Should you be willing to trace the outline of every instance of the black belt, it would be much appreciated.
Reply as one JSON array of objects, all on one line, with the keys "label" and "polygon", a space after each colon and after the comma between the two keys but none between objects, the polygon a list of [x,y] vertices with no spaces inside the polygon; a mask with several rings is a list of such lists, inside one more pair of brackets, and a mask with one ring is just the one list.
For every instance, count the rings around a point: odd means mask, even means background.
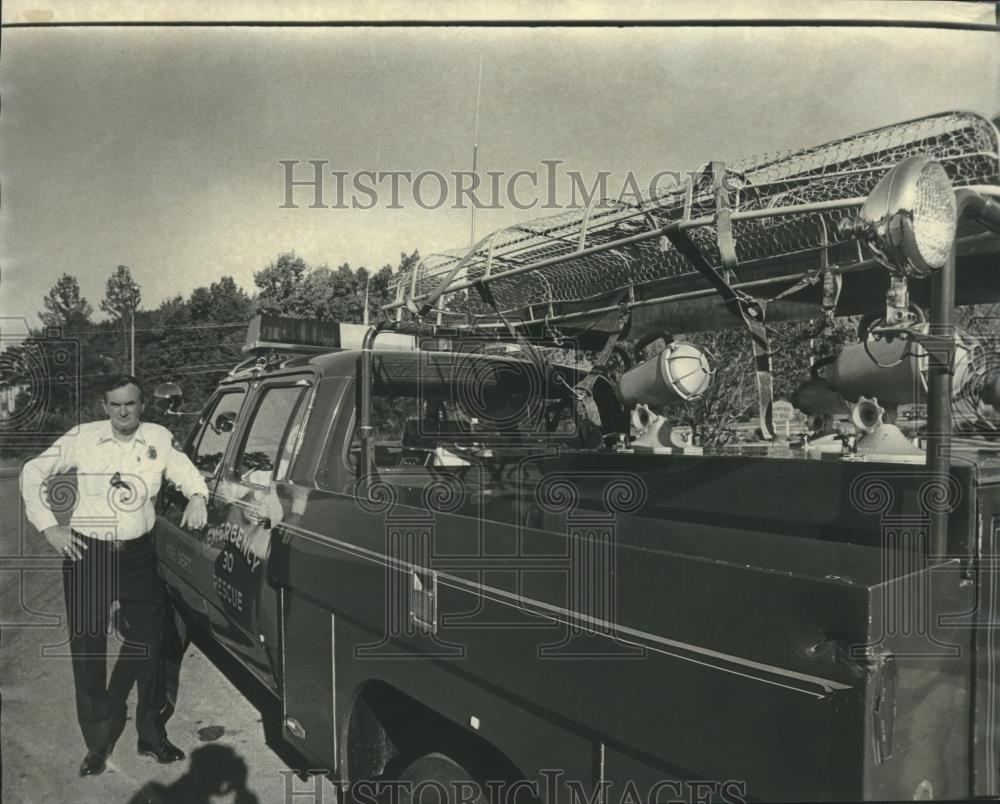
[{"label": "black belt", "polygon": [[152,531],[134,539],[122,540],[111,540],[94,538],[74,529],[73,534],[81,538],[87,542],[89,546],[95,546],[100,545],[112,551],[123,551],[142,546],[147,546],[152,539]]}]

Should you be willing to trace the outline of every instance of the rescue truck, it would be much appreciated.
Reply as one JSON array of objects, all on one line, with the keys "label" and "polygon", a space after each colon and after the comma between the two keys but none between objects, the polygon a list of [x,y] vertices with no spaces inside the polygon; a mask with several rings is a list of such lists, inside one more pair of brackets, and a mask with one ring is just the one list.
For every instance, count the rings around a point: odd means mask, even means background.
[{"label": "rescue truck", "polygon": [[[183,618],[204,628],[282,702],[283,736],[357,801],[374,800],[379,783],[406,782],[400,795],[456,801],[814,801],[991,797],[1000,796],[1000,584],[1000,381],[994,341],[955,326],[956,306],[1000,302],[1000,148],[994,123],[973,113],[949,112],[857,134],[817,147],[733,163],[713,162],[667,192],[639,200],[609,202],[494,232],[468,249],[438,254],[397,275],[385,321],[370,325],[259,317],[250,324],[246,359],[223,380],[183,445],[210,485],[209,526],[197,531],[180,527],[184,498],[168,485],[159,496],[156,544],[163,575]],[[725,356],[699,347],[698,332],[742,328],[753,346],[759,418],[755,443],[715,451],[671,425],[671,410],[705,394]],[[810,423],[800,441],[775,437],[769,330],[775,322],[813,320],[822,325],[860,315],[859,341],[813,367],[792,399]],[[898,415],[904,405],[926,405],[926,421]],[[156,394],[176,406],[181,389],[163,385]]]}]

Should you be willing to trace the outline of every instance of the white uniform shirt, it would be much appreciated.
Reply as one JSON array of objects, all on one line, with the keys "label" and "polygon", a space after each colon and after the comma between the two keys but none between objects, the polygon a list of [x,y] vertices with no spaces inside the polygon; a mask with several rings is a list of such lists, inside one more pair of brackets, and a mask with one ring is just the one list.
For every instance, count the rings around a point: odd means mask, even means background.
[{"label": "white uniform shirt", "polygon": [[123,442],[114,438],[110,421],[104,420],[85,424],[58,439],[47,451],[24,465],[21,475],[21,491],[28,520],[40,531],[58,524],[48,501],[57,506],[73,504],[68,488],[52,487],[49,478],[77,469],[77,491],[70,524],[73,529],[91,538],[113,540],[137,539],[152,530],[155,520],[154,502],[164,476],[177,485],[187,499],[196,494],[209,495],[204,479],[187,456],[174,445],[171,433],[164,426],[142,422],[129,441]]}]

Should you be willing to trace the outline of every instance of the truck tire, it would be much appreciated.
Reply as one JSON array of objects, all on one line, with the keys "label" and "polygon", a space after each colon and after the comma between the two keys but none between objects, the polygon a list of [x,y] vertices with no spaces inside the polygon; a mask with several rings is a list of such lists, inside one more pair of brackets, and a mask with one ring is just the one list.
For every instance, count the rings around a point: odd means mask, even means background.
[{"label": "truck tire", "polygon": [[476,782],[468,771],[449,757],[440,753],[430,753],[418,758],[405,767],[399,775],[399,780],[407,783],[400,791],[399,804],[456,804],[460,801],[473,804],[488,804],[488,800],[480,784]]}]

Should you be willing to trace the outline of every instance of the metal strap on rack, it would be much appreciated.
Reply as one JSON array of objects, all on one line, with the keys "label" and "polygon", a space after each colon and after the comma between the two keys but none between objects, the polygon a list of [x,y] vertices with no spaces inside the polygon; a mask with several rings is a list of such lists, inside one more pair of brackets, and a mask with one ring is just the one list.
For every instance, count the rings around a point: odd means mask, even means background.
[{"label": "metal strap on rack", "polygon": [[[731,312],[742,319],[750,335],[754,356],[762,437],[766,440],[773,440],[774,434],[773,415],[773,386],[768,335],[766,330],[764,305],[760,300],[732,287],[723,274],[709,263],[685,231],[676,226],[667,230],[666,234],[675,247],[685,258],[712,286],[720,295]],[[730,214],[717,214],[718,239],[724,270],[730,271],[737,266],[735,250],[724,244],[733,244]],[[724,163],[712,163],[716,181],[716,197],[717,213],[723,213],[728,210],[728,200],[720,175],[724,174]]]},{"label": "metal strap on rack", "polygon": [[728,274],[735,270],[738,264],[731,219],[732,210],[729,202],[728,189],[725,184],[726,169],[724,162],[716,161],[711,163],[711,167],[715,197],[717,230],[717,242],[720,254],[723,270]]},{"label": "metal strap on rack", "polygon": [[[735,281],[735,269],[738,265],[731,219],[732,212],[725,180],[726,171],[724,162],[713,162],[712,166],[716,205],[717,241],[724,273],[716,272],[685,234],[689,247],[688,251],[696,253],[699,258],[693,264],[702,275],[708,277],[708,272],[716,277],[715,286],[726,301],[731,311],[735,311],[743,320],[750,335],[754,358],[762,439],[772,440],[774,436],[773,413],[773,384],[769,341],[765,323],[765,306],[763,302],[733,289],[729,283]],[[671,238],[676,247],[678,242]]]}]

